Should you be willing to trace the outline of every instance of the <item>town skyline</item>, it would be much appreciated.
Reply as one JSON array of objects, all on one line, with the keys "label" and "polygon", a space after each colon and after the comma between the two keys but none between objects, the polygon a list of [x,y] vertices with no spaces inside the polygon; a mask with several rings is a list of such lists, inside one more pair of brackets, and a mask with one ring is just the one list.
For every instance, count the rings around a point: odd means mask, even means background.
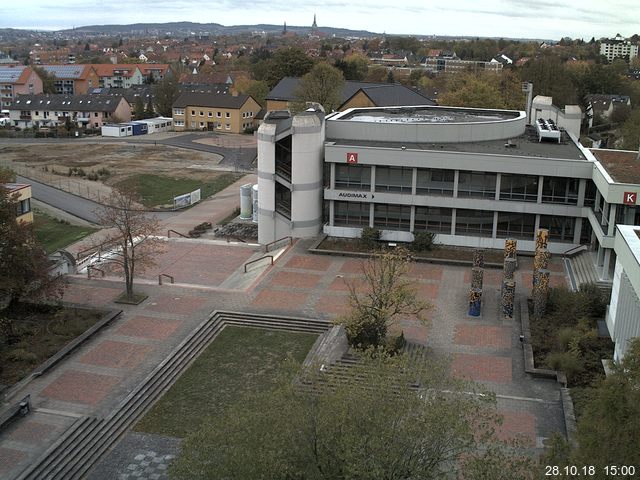
[{"label": "town skyline", "polygon": [[469,0],[463,0],[445,7],[413,1],[404,2],[399,6],[375,0],[368,2],[354,1],[347,3],[334,0],[323,2],[311,1],[292,5],[287,2],[266,2],[259,0],[250,3],[217,1],[205,11],[193,0],[177,2],[143,0],[134,6],[121,6],[117,11],[96,9],[77,0],[61,0],[54,5],[45,0],[34,0],[26,7],[8,4],[0,6],[0,28],[11,28],[54,31],[93,25],[126,25],[138,23],[164,23],[197,19],[199,23],[217,23],[225,26],[269,24],[274,25],[310,26],[316,14],[319,27],[343,28],[395,35],[442,36],[468,36],[534,39],[589,38],[612,37],[619,32],[624,38],[640,32],[640,13],[631,0],[616,0],[608,3],[589,0],[584,2],[519,1],[512,0],[484,2],[481,6]]}]

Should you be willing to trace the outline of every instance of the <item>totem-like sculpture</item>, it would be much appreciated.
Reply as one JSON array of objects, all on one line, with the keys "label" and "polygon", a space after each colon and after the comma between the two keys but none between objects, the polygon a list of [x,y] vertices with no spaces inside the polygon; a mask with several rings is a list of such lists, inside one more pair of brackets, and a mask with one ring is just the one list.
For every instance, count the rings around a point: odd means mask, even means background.
[{"label": "totem-like sculpture", "polygon": [[484,250],[482,249],[475,249],[473,253],[473,267],[482,268],[484,268]]},{"label": "totem-like sculpture", "polygon": [[547,249],[549,233],[548,229],[539,229],[536,233],[536,246],[535,255],[533,263],[533,275],[532,280],[533,286],[532,295],[534,307],[534,315],[539,317],[545,314],[549,292],[549,279],[550,273],[547,268],[551,256]]},{"label": "totem-like sculpture", "polygon": [[481,304],[482,290],[477,288],[471,288],[469,294],[469,315],[476,317],[480,316],[481,310]]},{"label": "totem-like sculpture", "polygon": [[480,316],[481,308],[484,268],[484,250],[480,249],[476,249],[473,253],[473,265],[471,277],[471,286],[469,294],[469,316]]},{"label": "totem-like sculpture", "polygon": [[503,270],[503,279],[501,289],[501,305],[504,318],[511,319],[513,318],[513,314],[515,294],[515,279],[514,275],[517,265],[517,240],[513,239],[506,239],[505,242],[504,265]]}]

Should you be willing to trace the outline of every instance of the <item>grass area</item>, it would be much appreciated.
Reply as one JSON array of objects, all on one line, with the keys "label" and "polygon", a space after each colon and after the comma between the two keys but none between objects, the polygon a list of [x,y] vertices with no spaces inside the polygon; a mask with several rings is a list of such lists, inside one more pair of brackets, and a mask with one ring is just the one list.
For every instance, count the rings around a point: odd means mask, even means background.
[{"label": "grass area", "polygon": [[208,174],[208,178],[204,177],[202,180],[189,178],[164,176],[149,174],[139,174],[133,175],[120,182],[116,185],[127,188],[133,188],[140,194],[143,205],[149,207],[172,206],[174,197],[188,193],[201,188],[201,199],[207,198],[222,190],[240,178],[240,175],[229,173],[221,174]]},{"label": "grass area", "polygon": [[279,373],[284,361],[290,356],[301,364],[316,339],[316,335],[235,327],[226,327],[210,346],[202,353],[194,363],[178,380],[134,428],[138,431],[172,436],[183,438],[201,425],[205,417],[219,415],[222,410],[236,402],[238,398],[250,392],[261,391],[271,386]]},{"label": "grass area", "polygon": [[[474,249],[470,248],[441,246],[442,245],[436,245],[430,250],[416,252],[416,256],[427,258],[459,260],[465,261],[473,261],[473,255]],[[371,251],[359,239],[331,237],[327,237],[318,247],[320,249],[353,252],[367,253]],[[485,262],[492,263],[502,263],[504,260],[504,253],[500,250],[489,250],[485,249],[484,254]],[[400,245],[404,245],[410,249],[411,243],[404,244],[400,242],[394,242]],[[388,242],[380,242],[380,246],[384,246]]]},{"label": "grass area", "polygon": [[17,382],[28,374],[37,366],[59,351],[65,345],[92,326],[101,318],[104,312],[79,308],[70,308],[55,306],[39,306],[38,305],[19,305],[11,311],[4,310],[2,314],[13,321],[13,335],[0,338],[0,383],[9,386]]},{"label": "grass area", "polygon": [[34,210],[34,231],[38,240],[43,246],[48,254],[65,247],[97,231],[95,228],[72,225],[67,222],[56,219],[38,210]]}]

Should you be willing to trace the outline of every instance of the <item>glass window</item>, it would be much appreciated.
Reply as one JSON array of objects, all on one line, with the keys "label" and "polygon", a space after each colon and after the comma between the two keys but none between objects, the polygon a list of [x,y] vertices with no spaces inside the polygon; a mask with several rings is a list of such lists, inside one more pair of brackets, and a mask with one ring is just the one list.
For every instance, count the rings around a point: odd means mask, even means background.
[{"label": "glass window", "polygon": [[[571,243],[573,242],[575,223],[575,217],[566,217],[553,215],[541,215],[539,227],[544,228],[549,230],[549,238],[556,241]],[[588,219],[583,219],[583,223],[589,224]]]},{"label": "glass window", "polygon": [[517,175],[503,174],[501,177],[501,187],[500,200],[516,200],[532,202],[537,202],[539,177],[531,175]]},{"label": "glass window", "polygon": [[339,226],[365,227],[369,225],[369,216],[370,204],[359,202],[352,202],[334,201],[334,225]]},{"label": "glass window", "polygon": [[492,199],[495,198],[497,173],[461,171],[459,172],[458,191],[458,196],[461,197],[488,198]]},{"label": "glass window", "polygon": [[518,238],[528,240],[533,240],[535,228],[535,214],[526,214],[515,212],[498,212],[497,237],[500,238]]},{"label": "glass window", "polygon": [[371,167],[362,165],[339,164],[335,164],[335,189],[349,189],[370,190],[371,182]]},{"label": "glass window", "polygon": [[544,177],[543,183],[542,202],[547,203],[557,203],[562,204],[577,205],[579,179],[575,178],[555,177]]},{"label": "glass window", "polygon": [[18,216],[25,214],[31,211],[30,204],[30,199],[26,199],[18,202],[17,203],[16,207]]},{"label": "glass window", "polygon": [[483,236],[491,237],[493,228],[493,219],[494,213],[491,211],[462,209],[456,209],[456,221],[455,234],[458,235]]},{"label": "glass window", "polygon": [[413,168],[397,167],[376,167],[376,191],[383,191],[409,193],[410,195],[412,188]]},{"label": "glass window", "polygon": [[426,207],[416,207],[415,212],[414,231],[423,231],[434,232],[449,234],[451,233],[452,208]]},{"label": "glass window", "polygon": [[584,206],[591,207],[595,207],[595,201],[597,189],[594,182],[590,178],[586,182],[585,195],[584,202]]},{"label": "glass window", "polygon": [[389,230],[397,230],[410,231],[410,225],[411,207],[403,205],[375,204],[374,209],[374,227],[377,228]]},{"label": "glass window", "polygon": [[417,168],[417,179],[416,194],[432,194],[449,196],[453,196],[453,191],[455,174],[455,170],[429,169]]},{"label": "glass window", "polygon": [[230,112],[225,112],[225,118],[230,118]]}]

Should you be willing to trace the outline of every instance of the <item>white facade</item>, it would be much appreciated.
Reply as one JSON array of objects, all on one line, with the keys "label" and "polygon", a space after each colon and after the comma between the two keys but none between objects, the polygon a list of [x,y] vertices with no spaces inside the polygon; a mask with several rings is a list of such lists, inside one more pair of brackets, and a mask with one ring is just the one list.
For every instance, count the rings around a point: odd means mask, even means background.
[{"label": "white facade", "polygon": [[567,105],[563,110],[553,105],[552,101],[552,97],[540,96],[536,96],[533,100],[531,116],[531,121],[533,125],[540,118],[545,120],[550,119],[554,121],[558,126],[564,128],[576,137],[580,137],[582,114],[581,108],[577,105]]},{"label": "white facade", "polygon": [[112,125],[105,125],[101,127],[101,136],[108,137],[122,137],[129,136],[133,135],[133,129],[132,125],[122,124],[114,124]]},{"label": "white facade", "polygon": [[606,322],[612,340],[615,344],[614,360],[618,361],[623,358],[627,348],[629,340],[640,335],[640,226],[618,225],[615,240],[615,250],[617,257],[610,304],[607,310]]},{"label": "white facade", "polygon": [[628,58],[629,62],[638,56],[638,45],[624,40],[617,36],[616,39],[602,41],[600,45],[600,54],[606,56],[608,61],[612,61],[616,58]]}]

